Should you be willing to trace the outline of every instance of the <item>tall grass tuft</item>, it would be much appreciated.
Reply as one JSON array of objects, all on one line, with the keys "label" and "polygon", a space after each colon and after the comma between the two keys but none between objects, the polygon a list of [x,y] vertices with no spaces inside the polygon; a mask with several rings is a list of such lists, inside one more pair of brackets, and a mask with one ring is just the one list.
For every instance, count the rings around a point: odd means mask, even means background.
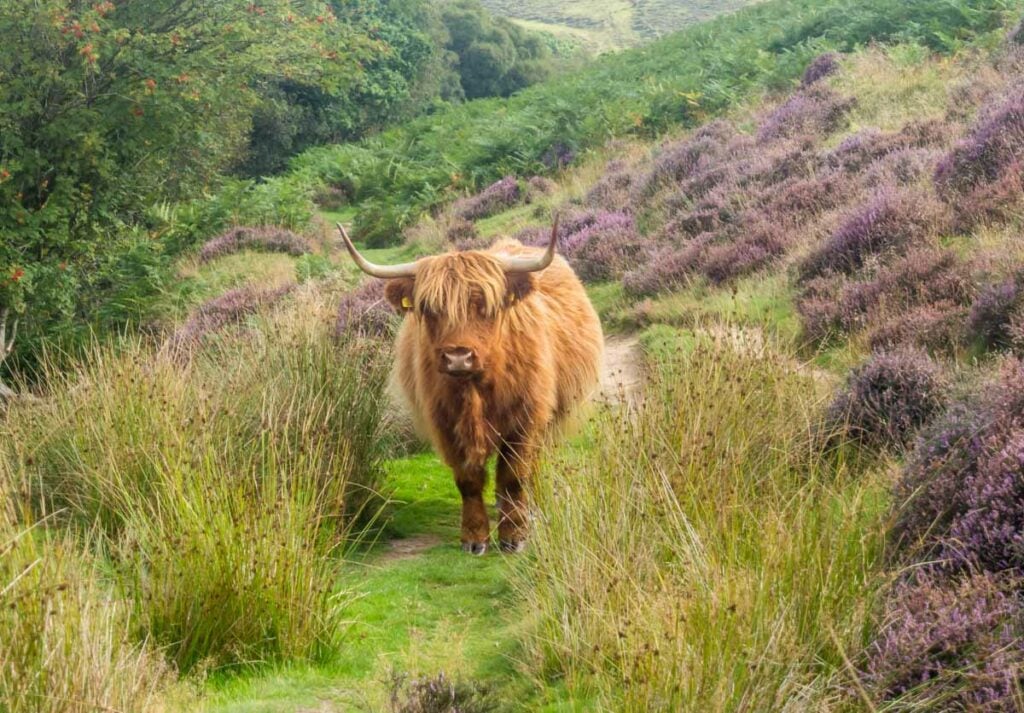
[{"label": "tall grass tuft", "polygon": [[537,620],[529,648],[537,675],[563,677],[573,694],[596,697],[607,710],[819,710],[848,701],[857,676],[849,662],[865,644],[870,614],[879,594],[885,510],[884,483],[845,461],[846,447],[826,452],[814,433],[824,399],[815,381],[776,349],[746,351],[722,341],[655,363],[644,402],[632,413],[610,412],[598,419],[591,440],[549,464],[535,486],[539,513],[532,557],[524,568],[521,591]]},{"label": "tall grass tuft", "polygon": [[172,678],[171,671],[151,646],[132,643],[123,636],[130,626],[130,605],[111,596],[110,588],[101,581],[99,566],[84,546],[68,538],[47,531],[42,525],[23,525],[21,515],[14,507],[21,484],[15,482],[5,454],[0,453],[0,708],[7,713],[60,713],[103,710],[140,711],[149,710],[157,695]]},{"label": "tall grass tuft", "polygon": [[361,340],[335,340],[326,322],[296,315],[315,311],[300,295],[297,312],[265,317],[258,330],[228,336],[183,364],[136,343],[115,351],[99,347],[77,373],[49,377],[50,398],[15,409],[7,424],[30,478],[33,507],[81,531],[99,529],[132,612],[138,638],[160,644],[183,673],[197,666],[222,666],[289,658],[322,658],[335,648],[344,629],[336,581],[339,551],[355,534],[352,526],[371,516],[377,501],[381,414],[387,357]]}]

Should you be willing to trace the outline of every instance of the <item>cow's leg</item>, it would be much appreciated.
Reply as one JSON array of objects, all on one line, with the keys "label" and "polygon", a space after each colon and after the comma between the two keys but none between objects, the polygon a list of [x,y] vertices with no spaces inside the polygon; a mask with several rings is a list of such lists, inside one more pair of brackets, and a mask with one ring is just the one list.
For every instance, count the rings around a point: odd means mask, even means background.
[{"label": "cow's leg", "polygon": [[461,539],[463,550],[480,556],[486,552],[490,532],[488,517],[483,498],[483,491],[486,481],[486,466],[464,465],[454,469],[456,483],[462,498],[462,514]]},{"label": "cow's leg", "polygon": [[526,494],[526,487],[536,468],[537,446],[532,439],[523,438],[516,442],[507,443],[499,450],[496,479],[496,491],[499,514],[499,539],[501,549],[506,552],[521,552],[525,547],[528,528],[528,504]]}]

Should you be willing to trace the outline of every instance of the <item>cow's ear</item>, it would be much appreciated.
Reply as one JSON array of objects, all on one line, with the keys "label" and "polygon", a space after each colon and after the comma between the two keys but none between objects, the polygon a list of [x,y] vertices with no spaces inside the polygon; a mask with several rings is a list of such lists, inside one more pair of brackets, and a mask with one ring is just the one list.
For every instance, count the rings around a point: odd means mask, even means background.
[{"label": "cow's ear", "polygon": [[410,312],[413,307],[413,292],[414,282],[413,278],[404,277],[387,280],[385,287],[385,296],[388,301],[400,315]]},{"label": "cow's ear", "polygon": [[534,289],[535,283],[535,279],[533,273],[520,273],[516,274],[506,275],[507,287],[507,292],[506,299],[508,304],[514,304],[527,296]]}]

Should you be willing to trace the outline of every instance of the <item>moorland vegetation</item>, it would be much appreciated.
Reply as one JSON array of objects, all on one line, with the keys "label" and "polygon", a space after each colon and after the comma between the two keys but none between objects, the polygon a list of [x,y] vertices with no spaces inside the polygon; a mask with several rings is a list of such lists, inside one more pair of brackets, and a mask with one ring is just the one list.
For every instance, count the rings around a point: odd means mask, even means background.
[{"label": "moorland vegetation", "polygon": [[[258,183],[211,178],[204,193],[132,195],[147,224],[126,211],[96,235],[125,236],[145,225],[145,245],[161,259],[107,275],[104,290],[69,289],[78,348],[59,352],[33,320],[46,311],[39,273],[57,253],[18,240],[0,297],[24,325],[7,379],[20,394],[0,415],[0,642],[0,700],[13,711],[195,709],[288,710],[303,705],[399,710],[1018,710],[1024,657],[1024,449],[1024,255],[1020,248],[1024,127],[1020,3],[770,1],[512,94],[448,107],[358,142],[313,148],[292,160],[288,172]],[[561,249],[584,280],[610,334],[637,337],[641,394],[596,408],[574,437],[550,448],[533,491],[537,523],[528,553],[517,558],[460,559],[446,522],[455,511],[442,467],[421,452],[385,399],[389,341],[396,323],[377,282],[361,282],[339,253],[324,219],[353,221],[374,260],[409,259],[426,252],[486,245],[503,234],[543,243],[553,210],[561,214]],[[374,539],[440,537],[409,558],[390,558]],[[109,325],[141,324],[124,336],[98,330],[91,308],[124,310]]]}]

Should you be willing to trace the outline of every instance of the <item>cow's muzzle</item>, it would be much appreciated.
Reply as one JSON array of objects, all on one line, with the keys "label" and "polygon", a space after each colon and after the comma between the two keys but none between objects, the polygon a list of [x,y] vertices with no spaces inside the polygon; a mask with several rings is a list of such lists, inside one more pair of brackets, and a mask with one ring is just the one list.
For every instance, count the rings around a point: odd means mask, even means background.
[{"label": "cow's muzzle", "polygon": [[466,347],[453,347],[443,349],[440,354],[441,358],[440,368],[441,372],[450,376],[461,377],[468,376],[478,372],[480,366],[479,361],[474,351]]}]

